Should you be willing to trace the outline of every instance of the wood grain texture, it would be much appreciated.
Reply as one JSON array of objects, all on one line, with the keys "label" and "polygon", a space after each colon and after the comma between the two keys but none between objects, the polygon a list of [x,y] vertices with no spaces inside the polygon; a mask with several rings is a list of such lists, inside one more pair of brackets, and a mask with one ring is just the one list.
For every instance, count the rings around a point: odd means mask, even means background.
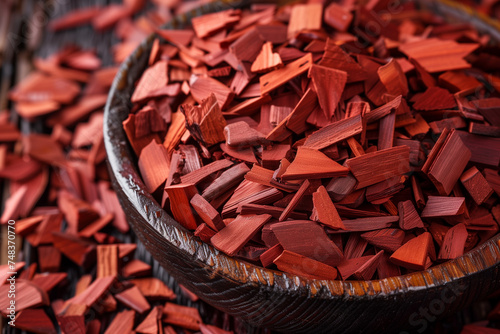
[{"label": "wood grain texture", "polygon": [[[478,248],[454,260],[421,272],[374,281],[351,281],[347,282],[305,279],[254,266],[234,259],[215,251],[212,247],[197,240],[169,216],[161,208],[147,192],[139,176],[120,123],[128,116],[128,98],[133,88],[132,84],[146,66],[153,37],[149,37],[123,65],[114,83],[105,115],[104,136],[111,178],[132,227],[152,255],[182,284],[212,305],[252,324],[290,333],[319,332],[359,332],[368,328],[375,332],[397,332],[411,326],[408,318],[421,307],[429,307],[430,303],[441,298],[442,294],[455,293],[456,299],[448,304],[443,316],[454,312],[500,288],[500,269],[498,265],[500,257],[500,235]],[[194,11],[192,15],[228,8],[233,2],[228,0],[208,4]],[[165,29],[181,28],[185,22],[186,17],[176,17]]]}]

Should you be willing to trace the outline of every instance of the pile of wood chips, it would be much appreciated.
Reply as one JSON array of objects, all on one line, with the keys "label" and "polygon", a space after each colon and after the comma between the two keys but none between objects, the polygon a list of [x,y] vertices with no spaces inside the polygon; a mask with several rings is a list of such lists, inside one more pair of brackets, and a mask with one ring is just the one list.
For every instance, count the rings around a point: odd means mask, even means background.
[{"label": "pile of wood chips", "polygon": [[228,10],[193,18],[192,28],[181,30],[157,30],[147,69],[137,81],[131,100],[135,107],[122,125],[138,158],[138,166],[147,189],[180,224],[222,252],[262,266],[314,279],[380,279],[421,270],[460,256],[496,235],[499,229],[500,159],[500,87],[498,47],[490,47],[490,36],[480,34],[467,24],[448,24],[432,14],[417,10],[414,3],[399,4],[399,8],[388,8],[385,1],[371,1],[366,4],[309,3],[284,6],[256,5],[248,10]]}]

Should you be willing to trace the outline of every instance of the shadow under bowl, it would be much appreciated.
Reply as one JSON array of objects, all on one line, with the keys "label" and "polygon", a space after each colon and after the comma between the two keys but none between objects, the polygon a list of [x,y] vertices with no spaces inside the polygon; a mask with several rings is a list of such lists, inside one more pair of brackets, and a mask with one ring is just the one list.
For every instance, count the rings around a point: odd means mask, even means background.
[{"label": "shadow under bowl", "polygon": [[[146,67],[153,39],[151,35],[121,66],[110,91],[105,111],[104,136],[110,174],[113,186],[134,232],[152,255],[174,278],[209,304],[250,324],[288,333],[353,333],[366,332],[385,333],[396,332],[404,329],[421,330],[437,318],[454,312],[500,289],[500,236],[496,236],[481,246],[456,259],[420,272],[380,280],[362,281],[312,280],[260,267],[229,257],[197,239],[166,213],[147,191],[138,172],[135,158],[122,127],[122,121],[126,119],[131,109],[130,97],[134,89],[134,84]],[[185,15],[174,18],[165,28],[172,29],[181,28],[189,23],[190,18],[206,13],[243,6],[248,3],[226,0],[212,3],[199,8]]]}]

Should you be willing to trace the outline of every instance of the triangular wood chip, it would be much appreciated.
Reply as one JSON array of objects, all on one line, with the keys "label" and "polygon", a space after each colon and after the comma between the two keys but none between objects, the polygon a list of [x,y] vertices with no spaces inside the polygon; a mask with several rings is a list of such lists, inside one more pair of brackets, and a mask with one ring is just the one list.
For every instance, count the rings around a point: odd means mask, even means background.
[{"label": "triangular wood chip", "polygon": [[281,176],[282,180],[318,179],[321,178],[341,176],[346,176],[349,172],[348,168],[342,166],[329,158],[323,153],[315,149],[301,146],[297,149],[297,154],[294,160],[287,169],[285,173]]}]

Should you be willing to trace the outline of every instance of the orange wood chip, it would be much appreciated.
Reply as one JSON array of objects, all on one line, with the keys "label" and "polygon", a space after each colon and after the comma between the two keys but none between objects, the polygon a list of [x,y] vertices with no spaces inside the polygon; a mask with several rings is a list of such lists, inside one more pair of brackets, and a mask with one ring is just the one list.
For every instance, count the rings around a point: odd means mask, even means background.
[{"label": "orange wood chip", "polygon": [[275,70],[264,75],[259,78],[261,90],[262,95],[266,94],[281,86],[293,78],[302,74],[309,70],[313,63],[312,58],[312,54],[309,53],[302,57],[288,64],[284,67],[280,69]]},{"label": "orange wood chip", "polygon": [[348,169],[340,165],[326,156],[326,155],[319,151],[308,147],[299,147],[295,158],[286,171],[281,177],[284,180],[317,179],[321,178],[347,175]]},{"label": "orange wood chip", "polygon": [[324,186],[320,186],[314,194],[313,192],[313,203],[314,207],[312,215],[316,218],[315,220],[333,229],[343,229],[345,228],[339,215]]},{"label": "orange wood chip", "polygon": [[478,44],[470,43],[458,43],[452,40],[441,40],[437,38],[429,38],[424,40],[405,43],[399,46],[399,50],[411,58],[416,60],[425,70],[431,73],[467,68],[471,66],[463,58],[480,46]]},{"label": "orange wood chip", "polygon": [[295,253],[287,250],[285,250],[272,262],[281,270],[293,274],[313,279],[322,279],[331,280],[337,278],[337,270],[333,267],[300,254]]},{"label": "orange wood chip", "polygon": [[423,234],[410,240],[403,245],[390,256],[390,261],[396,264],[409,269],[418,270],[422,270],[426,268],[427,263],[430,252],[433,247],[431,234],[425,231]]},{"label": "orange wood chip", "polygon": [[253,63],[251,67],[251,72],[263,73],[278,69],[284,66],[281,58],[278,53],[273,53],[272,46],[271,42],[264,43],[260,52]]},{"label": "orange wood chip", "polygon": [[484,202],[493,194],[493,190],[487,181],[477,168],[474,166],[468,170],[463,173],[460,178],[461,183],[462,183],[477,205],[480,205]]},{"label": "orange wood chip", "polygon": [[236,254],[258,231],[262,226],[272,218],[272,216],[268,214],[263,214],[261,215],[240,215],[224,228],[211,238],[212,245],[218,249],[223,251],[227,254],[232,255]]},{"label": "orange wood chip", "polygon": [[397,176],[410,171],[409,160],[409,148],[406,146],[398,146],[395,147],[367,154],[346,160],[347,165],[354,176],[358,181],[357,189],[378,183],[392,177]]},{"label": "orange wood chip", "polygon": [[299,33],[305,30],[318,30],[321,28],[323,5],[319,3],[313,3],[309,4],[298,4],[293,6],[290,15],[290,19],[288,27],[288,37],[291,38],[295,37],[297,33]]}]

